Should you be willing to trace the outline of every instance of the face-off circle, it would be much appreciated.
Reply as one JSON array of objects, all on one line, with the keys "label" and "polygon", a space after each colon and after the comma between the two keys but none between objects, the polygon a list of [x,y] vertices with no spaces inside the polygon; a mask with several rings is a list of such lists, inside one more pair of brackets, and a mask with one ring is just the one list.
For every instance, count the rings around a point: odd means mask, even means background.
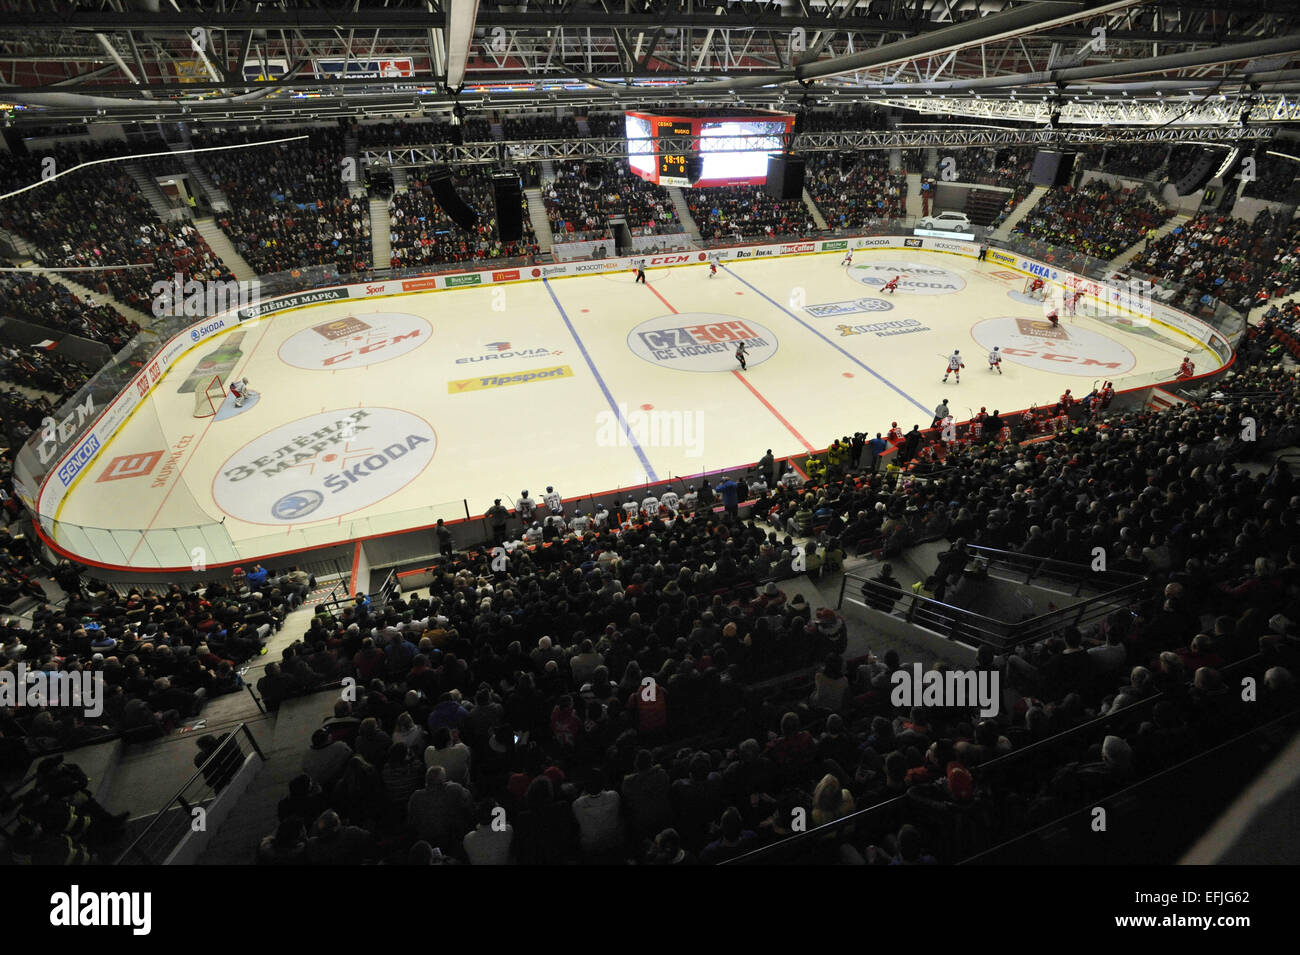
[{"label": "face-off circle", "polygon": [[314,325],[290,336],[279,348],[279,358],[290,366],[310,370],[334,370],[364,367],[393,359],[409,353],[430,340],[432,328],[428,321],[414,314],[380,312],[350,316]]},{"label": "face-off circle", "polygon": [[628,335],[628,348],[638,357],[659,367],[695,372],[727,372],[740,367],[735,357],[736,348],[742,341],[745,345],[746,365],[751,368],[764,362],[775,354],[779,346],[776,336],[770,329],[752,320],[711,313],[681,313],[660,316],[637,325]]},{"label": "face-off circle", "polygon": [[382,407],[328,411],[289,422],[249,442],[226,461],[213,479],[212,494],[219,508],[228,515],[248,523],[282,525],[334,519],[374,505],[410,484],[424,471],[436,451],[437,439],[432,427],[421,417],[402,410]]},{"label": "face-off circle", "polygon": [[941,295],[959,292],[966,287],[966,281],[955,272],[937,266],[906,262],[881,262],[871,261],[859,265],[855,264],[848,269],[849,275],[856,281],[878,291],[897,275],[899,278],[897,292],[924,295]]},{"label": "face-off circle", "polygon": [[1049,321],[1020,317],[997,317],[978,322],[972,329],[972,336],[987,352],[997,345],[1007,361],[1043,371],[1089,378],[1112,378],[1131,372],[1137,363],[1136,357],[1123,345],[1093,331],[1075,326],[1053,328]]}]

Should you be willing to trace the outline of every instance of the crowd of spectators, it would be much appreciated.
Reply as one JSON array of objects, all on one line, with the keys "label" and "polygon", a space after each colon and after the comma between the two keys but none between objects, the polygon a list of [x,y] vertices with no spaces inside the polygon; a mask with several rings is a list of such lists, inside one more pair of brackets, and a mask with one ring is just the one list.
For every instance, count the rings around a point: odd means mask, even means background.
[{"label": "crowd of spectators", "polygon": [[1174,302],[1183,307],[1212,304],[1216,299],[1246,311],[1256,304],[1260,295],[1285,294],[1294,274],[1295,231],[1283,216],[1264,210],[1250,222],[1226,215],[1201,214],[1156,240],[1145,245],[1133,268],[1162,281],[1182,286]]},{"label": "crowd of spectators", "polygon": [[581,135],[576,121],[570,114],[561,117],[537,115],[516,117],[507,117],[501,122],[505,140],[518,141],[565,140],[577,140]]},{"label": "crowd of spectators", "polygon": [[597,163],[554,162],[555,179],[542,190],[552,231],[557,241],[591,239],[609,236],[608,219],[612,215],[624,216],[629,227],[644,235],[663,234],[680,231],[671,197],[664,187],[648,182],[631,172],[623,159]]},{"label": "crowd of spectators", "polygon": [[56,608],[35,577],[52,571],[40,567],[26,540],[17,542],[0,531],[0,562],[9,576],[0,579],[0,602],[9,603],[24,595],[40,602],[29,614],[30,630],[7,618],[0,627],[0,669],[12,671],[21,663],[31,670],[102,674],[106,692],[102,713],[95,715],[67,706],[25,707],[6,713],[6,767],[113,732],[135,742],[159,738],[198,713],[209,699],[244,688],[238,666],[261,653],[264,642],[308,593],[311,577],[293,569],[274,577],[259,565],[231,586],[216,582],[187,590],[175,584],[163,592],[133,588],[122,594],[93,579],[83,584],[79,568],[63,561],[51,573],[68,600]]},{"label": "crowd of spectators", "polygon": [[462,200],[480,214],[477,225],[467,230],[455,224],[437,202],[430,183],[420,176],[408,176],[408,192],[395,194],[388,202],[391,239],[391,264],[393,268],[412,267],[442,263],[474,263],[500,258],[537,254],[536,240],[524,199],[523,237],[520,241],[502,242],[497,224],[493,192],[489,174],[477,166],[453,167],[453,187]]},{"label": "crowd of spectators", "polygon": [[1270,156],[1262,152],[1255,155],[1255,179],[1246,184],[1243,194],[1246,197],[1284,203],[1293,206],[1300,205],[1300,164],[1293,159]]},{"label": "crowd of spectators", "polygon": [[416,145],[453,143],[456,138],[455,128],[449,123],[421,120],[415,121],[397,120],[390,122],[357,124],[356,129],[358,145],[363,148],[377,148]]},{"label": "crowd of spectators", "polygon": [[1019,223],[1013,233],[1103,259],[1112,259],[1167,221],[1174,213],[1136,190],[1112,189],[1099,179],[1077,188],[1066,186],[1051,189]]},{"label": "crowd of spectators", "polygon": [[688,208],[703,240],[738,240],[802,235],[816,230],[816,225],[801,198],[783,200],[770,197],[761,186],[725,186],[689,190],[685,195]]},{"label": "crowd of spectators", "polygon": [[830,228],[857,229],[872,221],[902,218],[906,215],[907,181],[904,171],[890,171],[887,151],[840,154],[822,152],[810,154],[806,161],[805,186]]},{"label": "crowd of spectators", "polygon": [[[344,175],[345,131],[341,128],[311,129],[306,140],[259,147],[196,154],[198,161],[214,184],[230,201],[231,211],[217,214],[217,222],[241,256],[259,276],[314,266],[331,265],[343,273],[366,273],[372,265],[369,211],[365,199],[352,199]],[[265,135],[215,131],[194,137],[195,146],[241,144],[268,139]]]},{"label": "crowd of spectators", "polygon": [[1092,169],[1119,176],[1134,178],[1147,178],[1164,165],[1169,153],[1168,149],[1153,148],[1149,144],[1127,143],[1116,143],[1103,146],[1093,146],[1081,151],[1079,162],[1083,169]]},{"label": "crowd of spectators", "polygon": [[[913,482],[863,471],[759,493],[750,521],[714,514],[711,506],[626,517],[620,533],[603,530],[511,544],[509,569],[493,573],[487,553],[449,554],[430,587],[375,612],[359,605],[336,617],[319,617],[289,655],[285,687],[354,675],[367,690],[363,700],[339,703],[315,734],[257,859],[264,864],[382,861],[405,864],[619,862],[651,864],[715,863],[790,837],[801,817],[821,826],[867,806],[891,802],[890,821],[803,846],[803,857],[874,864],[954,861],[973,848],[1026,831],[1239,732],[1255,716],[1225,689],[1224,668],[1262,651],[1269,657],[1261,713],[1294,705],[1295,619],[1300,569],[1292,477],[1284,462],[1252,475],[1235,466],[1297,439],[1295,373],[1248,368],[1199,406],[1098,415],[1037,448],[976,444],[959,451],[962,466],[931,482]],[[981,649],[978,669],[1000,671],[1009,693],[1001,718],[981,720],[968,710],[892,706],[889,676],[906,664],[893,652],[846,661],[844,621],[828,608],[816,610],[760,576],[789,557],[782,504],[796,499],[842,522],[827,535],[882,540],[897,526],[942,512],[937,534],[954,542],[935,575],[967,577],[969,543],[1085,561],[1100,546],[1114,568],[1147,575],[1151,585],[1132,607],[1002,657]],[[982,775],[984,762],[1159,695],[1157,708],[1064,748],[1050,764],[1034,763],[1012,779]],[[885,610],[906,599],[886,566],[865,594]],[[773,690],[753,682],[812,661],[821,661],[813,679]],[[1257,415],[1262,442],[1244,442],[1236,422],[1241,414]]]},{"label": "crowd of spectators", "polygon": [[17,273],[0,273],[0,313],[28,322],[102,342],[116,353],[139,331],[139,326],[126,318],[111,305],[96,305],[89,301],[82,301],[65,287],[52,281],[39,272]]},{"label": "crowd of spectators", "polygon": [[[163,224],[120,163],[105,163],[61,177],[57,189],[37,189],[0,204],[0,225],[32,243],[34,260],[44,267],[87,268],[85,273],[72,273],[76,281],[151,315],[155,282],[172,282],[178,272],[184,280],[228,280],[232,277],[195,228],[186,223]],[[12,189],[41,179],[43,159],[53,157],[57,169],[69,169],[83,161],[120,155],[133,147],[121,142],[97,146],[57,147],[47,156],[0,156],[0,181]]]},{"label": "crowd of spectators", "polygon": [[92,370],[65,356],[48,350],[10,345],[0,345],[0,381],[37,389],[53,394],[61,400],[71,396],[89,380]]}]

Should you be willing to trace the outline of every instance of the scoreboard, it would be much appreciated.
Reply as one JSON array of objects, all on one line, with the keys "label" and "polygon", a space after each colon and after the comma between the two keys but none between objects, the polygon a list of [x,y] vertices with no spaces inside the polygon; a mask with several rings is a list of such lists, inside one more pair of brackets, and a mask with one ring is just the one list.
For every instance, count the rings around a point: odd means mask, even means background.
[{"label": "scoreboard", "polygon": [[[794,124],[793,115],[757,110],[728,115],[665,116],[639,112],[625,113],[629,168],[635,175],[660,185],[683,187],[766,183],[767,157],[774,152],[785,152]],[[692,159],[698,164],[697,182],[690,179]]]},{"label": "scoreboard", "polygon": [[[667,118],[654,118],[653,125],[656,142],[655,146],[658,157],[658,181],[660,185],[689,187],[691,184],[687,176],[687,158],[684,152],[661,148],[660,143],[663,137],[685,138],[693,135],[693,125],[691,120]],[[675,145],[671,142],[665,145]]]}]

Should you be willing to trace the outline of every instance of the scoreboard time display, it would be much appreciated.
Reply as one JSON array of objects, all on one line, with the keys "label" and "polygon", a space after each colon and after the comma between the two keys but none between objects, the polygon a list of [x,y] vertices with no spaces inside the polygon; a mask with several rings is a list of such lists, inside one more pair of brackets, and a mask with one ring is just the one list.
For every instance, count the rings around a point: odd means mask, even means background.
[{"label": "scoreboard time display", "polygon": [[685,138],[694,135],[693,125],[690,120],[665,118],[654,118],[656,146],[658,157],[658,181],[660,185],[683,186],[691,185],[687,177],[687,158],[684,152],[673,150],[665,147],[678,144],[669,143],[662,147],[658,143],[664,137]]},{"label": "scoreboard time display", "polygon": [[[723,114],[688,111],[687,115],[666,116],[640,112],[625,112],[629,170],[643,179],[666,186],[699,187],[733,184],[761,185],[765,182],[768,157],[772,153],[785,151],[789,144],[794,121],[793,115],[761,110],[732,110]],[[697,156],[700,164],[696,183],[687,178],[691,156]]]}]

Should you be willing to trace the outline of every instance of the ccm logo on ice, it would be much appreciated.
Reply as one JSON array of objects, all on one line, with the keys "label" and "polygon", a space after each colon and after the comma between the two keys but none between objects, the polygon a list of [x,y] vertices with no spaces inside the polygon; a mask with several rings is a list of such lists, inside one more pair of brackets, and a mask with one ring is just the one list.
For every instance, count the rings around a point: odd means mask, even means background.
[{"label": "ccm logo on ice", "polygon": [[371,454],[358,464],[350,467],[345,467],[341,473],[329,475],[323,483],[335,494],[345,490],[365,477],[382,469],[390,463],[402,457],[422,444],[428,443],[428,439],[412,434],[407,437],[405,443],[395,443],[383,449],[382,453]]},{"label": "ccm logo on ice", "polygon": [[83,892],[74,883],[67,892],[58,892],[51,895],[50,925],[57,927],[130,927],[134,935],[141,936],[151,934],[151,893],[146,891],[120,892]]}]

